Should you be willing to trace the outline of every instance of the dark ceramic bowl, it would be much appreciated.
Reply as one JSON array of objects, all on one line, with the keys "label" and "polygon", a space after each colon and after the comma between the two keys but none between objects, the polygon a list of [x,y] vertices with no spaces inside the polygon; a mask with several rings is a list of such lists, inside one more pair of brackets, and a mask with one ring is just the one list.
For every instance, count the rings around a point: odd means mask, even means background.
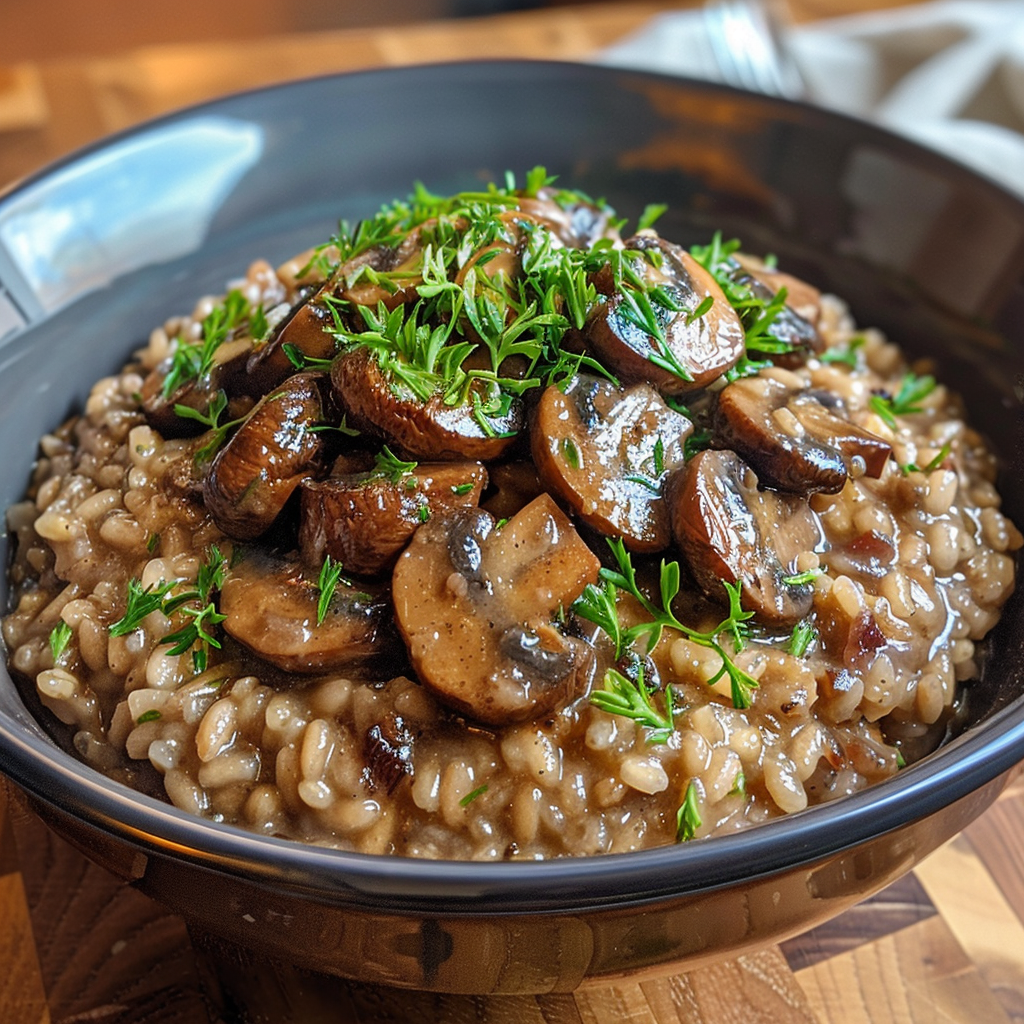
[{"label": "dark ceramic bowl", "polygon": [[[634,218],[648,200],[671,203],[663,232],[682,243],[707,239],[715,227],[850,301],[860,324],[879,324],[913,354],[935,357],[940,375],[965,395],[973,423],[991,438],[1003,461],[1002,491],[1011,516],[1024,524],[1024,479],[1019,382],[1024,364],[1024,203],[954,163],[868,125],[803,106],[686,81],[586,66],[508,62],[391,70],[310,81],[231,98],[164,119],[98,145],[18,186],[0,201],[0,378],[0,506],[21,497],[39,436],[82,403],[93,380],[115,369],[152,326],[224,284],[258,254],[278,261],[327,236],[338,217],[359,218],[420,180],[443,194],[540,164]],[[1024,755],[1022,600],[1014,598],[995,634],[984,679],[969,690],[966,730],[936,753],[876,789],[739,834],[634,854],[536,863],[448,863],[348,854],[265,838],[197,819],[110,782],[59,750],[27,709],[7,674],[0,678],[0,765],[60,833],[132,883],[187,917],[201,944],[235,951],[236,976],[248,974],[253,954],[343,977],[444,992],[568,991],[585,980],[679,961],[689,966],[781,939],[816,924],[893,881],[992,803]]]}]

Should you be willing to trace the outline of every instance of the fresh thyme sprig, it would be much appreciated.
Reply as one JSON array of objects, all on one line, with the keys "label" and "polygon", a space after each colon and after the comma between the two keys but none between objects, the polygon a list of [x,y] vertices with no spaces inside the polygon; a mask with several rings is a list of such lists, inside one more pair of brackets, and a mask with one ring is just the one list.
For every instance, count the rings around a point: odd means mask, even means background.
[{"label": "fresh thyme sprig", "polygon": [[695,782],[691,780],[688,785],[684,800],[677,812],[676,829],[676,842],[685,842],[693,839],[697,830],[701,827],[702,823],[698,807],[698,794]]},{"label": "fresh thyme sprig", "polygon": [[190,381],[200,379],[207,375],[213,367],[217,350],[242,323],[250,313],[249,303],[241,291],[235,289],[228,292],[221,303],[217,304],[203,320],[201,340],[189,341],[180,335],[171,358],[171,366],[164,380],[162,390],[163,397],[167,399],[180,387]]},{"label": "fresh thyme sprig", "polygon": [[911,372],[906,375],[895,395],[875,394],[869,400],[869,406],[891,429],[896,430],[898,426],[895,416],[914,414],[922,412],[923,408],[920,404],[937,386],[934,377],[927,375],[919,376]]},{"label": "fresh thyme sprig", "polygon": [[109,636],[116,637],[128,635],[140,626],[143,620],[154,611],[163,610],[165,596],[180,581],[176,579],[153,584],[143,589],[140,581],[133,578],[128,581],[126,595],[126,609],[124,615],[109,627]]},{"label": "fresh thyme sprig", "polygon": [[212,630],[226,618],[216,610],[213,598],[225,581],[228,565],[219,548],[213,545],[207,561],[199,567],[195,586],[181,593],[168,596],[182,581],[178,579],[165,581],[143,588],[139,580],[132,578],[127,585],[126,610],[124,616],[108,628],[111,637],[125,636],[137,629],[149,614],[157,610],[168,617],[179,611],[193,620],[181,628],[159,639],[161,645],[171,645],[170,655],[180,655],[192,650],[193,668],[198,674],[206,670],[210,647],[221,648],[220,642]]},{"label": "fresh thyme sprig", "polygon": [[225,620],[226,616],[218,612],[213,599],[214,593],[222,588],[228,569],[228,563],[217,545],[212,545],[208,560],[200,566],[195,587],[164,602],[163,613],[169,616],[179,610],[193,621],[160,639],[160,644],[172,645],[168,655],[177,656],[192,650],[193,668],[197,674],[207,669],[210,647],[221,649],[221,643],[211,630]]},{"label": "fresh thyme sprig", "polygon": [[628,718],[640,724],[649,730],[647,741],[656,744],[665,744],[674,730],[674,699],[671,685],[665,690],[665,712],[661,713],[653,705],[650,694],[644,683],[642,662],[638,667],[636,683],[614,668],[609,668],[605,673],[602,689],[594,690],[590,696],[591,703],[606,712]]},{"label": "fresh thyme sprig", "polygon": [[[757,681],[738,666],[719,638],[729,635],[734,652],[738,653],[745,645],[748,628],[746,624],[754,612],[742,610],[740,584],[723,581],[729,601],[729,614],[717,625],[706,633],[693,629],[678,620],[670,606],[680,590],[681,569],[678,562],[662,561],[659,585],[660,606],[650,599],[638,585],[630,556],[620,538],[608,542],[617,563],[617,569],[602,568],[599,572],[604,586],[588,585],[572,608],[581,617],[595,623],[606,632],[615,644],[617,658],[640,640],[645,640],[645,653],[650,653],[659,643],[666,628],[676,630],[695,643],[714,650],[722,660],[722,666],[708,682],[711,687],[726,675],[730,679],[732,705],[738,708],[749,708]],[[628,593],[637,601],[650,618],[629,628],[623,628],[619,620],[617,599],[619,590]]]},{"label": "fresh thyme sprig", "polygon": [[49,644],[54,664],[56,665],[67,648],[73,634],[72,628],[62,619],[51,631],[49,635]]},{"label": "fresh thyme sprig", "polygon": [[205,425],[211,433],[206,443],[195,452],[193,458],[196,465],[209,461],[221,447],[229,432],[245,421],[243,417],[221,424],[220,419],[229,404],[224,390],[218,390],[211,401],[206,412],[181,404],[174,404],[175,413],[181,418],[192,419]]}]

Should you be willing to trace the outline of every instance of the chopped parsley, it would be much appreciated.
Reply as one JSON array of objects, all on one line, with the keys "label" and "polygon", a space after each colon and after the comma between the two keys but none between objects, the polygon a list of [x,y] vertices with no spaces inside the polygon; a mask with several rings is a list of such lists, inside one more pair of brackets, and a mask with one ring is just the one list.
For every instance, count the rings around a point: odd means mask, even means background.
[{"label": "chopped parsley", "polygon": [[936,388],[936,380],[930,375],[919,376],[911,372],[906,375],[895,395],[879,394],[872,395],[869,401],[870,408],[893,430],[897,429],[896,416],[907,415],[923,412],[923,407],[919,404]]},{"label": "chopped parsley", "polygon": [[372,478],[383,479],[394,484],[404,483],[407,487],[415,487],[417,483],[414,473],[418,465],[416,461],[404,461],[398,458],[386,444],[375,457],[375,463],[371,473]]},{"label": "chopped parsley", "polygon": [[147,722],[155,721],[161,719],[162,716],[160,711],[156,709],[149,709],[141,714],[136,720],[137,725],[145,724]]},{"label": "chopped parsley", "polygon": [[460,806],[464,808],[488,791],[488,784],[483,784],[462,797],[459,802]]},{"label": "chopped parsley", "polygon": [[818,633],[810,621],[805,619],[797,623],[794,627],[787,647],[788,653],[796,657],[804,657],[813,642],[817,639]]},{"label": "chopped parsley", "polygon": [[604,711],[631,719],[649,730],[648,742],[662,744],[668,740],[674,730],[673,692],[671,687],[666,689],[664,713],[658,711],[653,704],[643,678],[643,664],[638,667],[636,683],[614,668],[609,668],[605,673],[602,688],[591,692],[590,699],[592,704]]},{"label": "chopped parsley", "polygon": [[162,393],[165,400],[182,386],[192,381],[201,379],[209,374],[215,363],[217,350],[244,321],[250,312],[249,303],[241,291],[235,289],[227,293],[222,302],[215,306],[203,320],[201,339],[197,341],[189,341],[182,336],[178,337],[177,344],[171,357],[171,365],[163,383]]},{"label": "chopped parsley", "polygon": [[72,628],[65,621],[61,620],[52,630],[49,636],[49,644],[54,664],[57,664],[67,648],[72,636]]},{"label": "chopped parsley", "polygon": [[698,793],[696,784],[692,779],[688,785],[684,800],[677,812],[676,842],[682,842],[692,840],[702,823],[698,807]]}]

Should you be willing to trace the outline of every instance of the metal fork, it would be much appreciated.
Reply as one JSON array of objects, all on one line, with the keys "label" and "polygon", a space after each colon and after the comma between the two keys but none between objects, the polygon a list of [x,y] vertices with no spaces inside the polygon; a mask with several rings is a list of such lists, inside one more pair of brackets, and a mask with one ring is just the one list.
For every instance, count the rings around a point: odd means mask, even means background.
[{"label": "metal fork", "polygon": [[729,84],[752,91],[794,99],[803,97],[806,90],[798,69],[782,44],[779,25],[768,4],[757,0],[707,0],[703,8],[704,26],[715,59],[723,79]]}]

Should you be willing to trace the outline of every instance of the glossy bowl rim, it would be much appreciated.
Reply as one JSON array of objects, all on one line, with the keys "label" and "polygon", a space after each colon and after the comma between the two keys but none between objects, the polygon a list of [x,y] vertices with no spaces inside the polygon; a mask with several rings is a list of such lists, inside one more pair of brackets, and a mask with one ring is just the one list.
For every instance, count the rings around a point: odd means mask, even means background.
[{"label": "glossy bowl rim", "polygon": [[[329,902],[413,914],[443,906],[444,912],[486,916],[630,906],[733,886],[817,862],[929,817],[1008,772],[1024,758],[1024,697],[1023,693],[984,722],[894,778],[850,796],[706,842],[669,845],[636,852],[538,861],[484,862],[422,859],[348,852],[260,835],[197,817],[110,780],[0,711],[0,768],[34,797],[102,832],[152,854],[187,860],[194,866],[310,895]],[[110,149],[156,127],[206,113],[228,113],[233,103],[267,94],[298,93],[311,84],[362,78],[484,73],[513,75],[542,70],[556,75],[635,78],[700,92],[738,96],[764,103],[774,117],[787,110],[807,120],[843,125],[873,139],[886,150],[904,152],[941,169],[945,179],[966,179],[1016,206],[1024,223],[1024,200],[997,182],[933,150],[863,120],[796,101],[781,100],[702,80],[602,65],[543,60],[487,59],[368,69],[316,76],[234,93],[162,115],[92,142],[0,190],[0,208],[39,182],[90,155]]]}]

